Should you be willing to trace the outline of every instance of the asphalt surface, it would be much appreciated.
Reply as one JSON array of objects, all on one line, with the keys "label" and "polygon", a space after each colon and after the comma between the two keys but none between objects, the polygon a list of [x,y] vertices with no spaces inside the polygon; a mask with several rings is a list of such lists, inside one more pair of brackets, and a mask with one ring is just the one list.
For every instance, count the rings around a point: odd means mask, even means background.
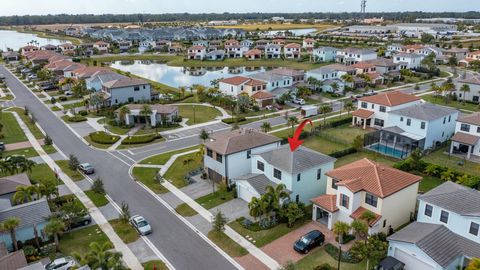
[{"label": "asphalt surface", "polygon": [[[169,261],[177,269],[203,269],[207,270],[216,269],[236,269],[231,263],[171,212],[161,203],[131,179],[129,175],[129,166],[119,160],[119,158],[129,164],[133,162],[125,157],[114,157],[108,152],[92,149],[84,144],[77,136],[40,101],[15,77],[3,66],[0,66],[0,73],[5,74],[7,83],[11,90],[16,96],[15,105],[21,107],[26,106],[35,117],[40,125],[48,134],[54,142],[67,156],[73,154],[77,156],[81,162],[89,162],[96,168],[96,174],[91,178],[101,178],[110,197],[120,205],[122,201],[128,203],[132,215],[139,214],[145,217],[151,224],[153,233],[147,237]],[[178,140],[163,145],[156,152],[164,152],[198,143],[198,137],[185,139],[188,143]],[[115,156],[124,156],[118,153],[114,153]]]}]

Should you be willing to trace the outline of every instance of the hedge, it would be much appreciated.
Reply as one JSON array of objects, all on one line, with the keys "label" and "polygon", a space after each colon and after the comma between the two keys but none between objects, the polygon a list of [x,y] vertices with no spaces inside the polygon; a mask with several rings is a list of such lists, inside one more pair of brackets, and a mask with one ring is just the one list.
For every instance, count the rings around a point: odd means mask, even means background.
[{"label": "hedge", "polygon": [[[353,256],[347,251],[348,252],[343,251],[341,255],[341,261],[343,262],[355,264],[359,263],[362,261],[357,258]],[[325,245],[325,250],[330,256],[336,260],[338,260],[339,250],[337,247],[329,243]]]},{"label": "hedge", "polygon": [[346,149],[334,152],[329,154],[329,156],[336,158],[340,158],[348,155],[353,154],[357,152],[357,149],[353,147],[351,147]]},{"label": "hedge", "polygon": [[230,118],[222,119],[222,122],[227,123],[225,124],[230,124],[246,121],[246,118],[244,117],[234,117]]},{"label": "hedge", "polygon": [[124,139],[122,142],[123,146],[124,145],[143,144],[152,142],[155,140],[160,139],[163,137],[161,135],[157,134],[149,134],[147,135],[135,136],[131,136]]},{"label": "hedge", "polygon": [[75,115],[77,116],[68,117],[67,120],[70,122],[82,122],[87,121],[87,118],[83,116],[79,115]]},{"label": "hedge", "polygon": [[117,142],[120,138],[120,136],[117,136],[109,134],[103,131],[97,131],[99,132],[94,132],[89,134],[89,137],[93,142],[101,144],[113,144]]}]

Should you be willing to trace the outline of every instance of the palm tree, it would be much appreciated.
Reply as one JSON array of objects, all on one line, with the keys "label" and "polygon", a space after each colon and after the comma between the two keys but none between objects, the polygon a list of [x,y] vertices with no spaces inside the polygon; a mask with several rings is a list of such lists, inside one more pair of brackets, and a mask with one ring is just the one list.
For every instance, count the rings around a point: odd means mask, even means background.
[{"label": "palm tree", "polygon": [[333,230],[334,234],[338,237],[338,242],[341,244],[343,244],[343,239],[344,237],[350,230],[351,229],[349,224],[345,222],[339,221],[337,221],[334,225]]},{"label": "palm tree", "polygon": [[51,197],[57,197],[59,194],[58,188],[57,184],[53,181],[45,181],[39,185],[39,190],[40,188],[41,195],[46,197],[47,201],[49,201],[53,198]]},{"label": "palm tree", "polygon": [[209,133],[204,129],[202,129],[200,134],[199,137],[204,143],[208,138],[209,140]]},{"label": "palm tree", "polygon": [[9,217],[9,218],[5,220],[2,224],[2,229],[10,233],[11,240],[15,251],[18,250],[18,245],[16,235],[16,228],[20,225],[21,221],[19,218],[15,217]]},{"label": "palm tree", "polygon": [[66,227],[64,223],[58,219],[54,218],[49,221],[45,228],[45,232],[49,235],[53,235],[55,244],[58,251],[59,245],[59,235],[63,233]]},{"label": "palm tree", "polygon": [[350,101],[349,101],[345,103],[344,107],[345,111],[346,109],[348,113],[348,116],[350,116],[350,112],[354,110],[355,108],[352,102]]},{"label": "palm tree", "polygon": [[126,115],[130,113],[130,110],[128,106],[125,105],[121,107],[119,111],[119,119],[121,124],[125,125],[126,121],[125,119]]},{"label": "palm tree", "polygon": [[268,122],[263,122],[261,126],[261,130],[265,133],[268,133],[271,129],[271,124]]},{"label": "palm tree", "polygon": [[195,155],[200,158],[201,162],[203,163],[205,152],[205,145],[201,144],[199,147],[199,148]]},{"label": "palm tree", "polygon": [[341,76],[341,78],[345,83],[352,84],[354,81],[354,79],[352,75],[348,74],[345,74]]},{"label": "palm tree", "polygon": [[182,86],[178,88],[180,89],[179,90],[182,98],[183,97],[185,96],[186,88],[187,87]]},{"label": "palm tree", "polygon": [[31,186],[17,186],[16,189],[16,191],[13,197],[13,201],[17,204],[21,204],[23,203],[32,201],[32,191],[30,187]]},{"label": "palm tree", "polygon": [[294,133],[294,129],[295,125],[299,122],[298,121],[297,117],[293,116],[289,116],[291,117],[288,117],[287,121],[287,125],[291,126],[292,132],[292,137]]},{"label": "palm tree", "polygon": [[274,187],[270,185],[266,187],[266,192],[264,196],[268,197],[271,204],[271,209],[274,211],[278,211],[280,208],[280,202],[282,199],[289,198],[290,194],[286,191],[286,187],[284,184],[280,184],[275,187]]},{"label": "palm tree", "polygon": [[327,114],[328,113],[332,111],[332,107],[329,105],[325,104],[320,107],[320,111],[323,115],[324,121],[323,120],[324,125],[326,124],[326,120]]},{"label": "palm tree", "polygon": [[94,242],[89,245],[90,251],[86,255],[82,257],[79,253],[73,253],[73,257],[82,265],[88,265],[92,269],[110,270],[111,269],[125,269],[122,267],[121,260],[122,254],[118,252],[113,252],[109,251],[113,248],[112,243],[107,241],[101,244]]},{"label": "palm tree", "polygon": [[251,201],[248,203],[249,213],[255,220],[260,216],[264,213],[262,213],[261,199],[256,197],[252,197]]},{"label": "palm tree", "polygon": [[206,88],[205,86],[199,84],[195,86],[195,88],[197,95],[201,95],[205,92]]},{"label": "palm tree", "polygon": [[355,234],[356,238],[360,239],[364,237],[366,241],[366,237],[368,234],[368,226],[366,222],[361,220],[354,220],[350,225],[353,230]]},{"label": "palm tree", "polygon": [[466,101],[466,93],[469,93],[470,91],[470,86],[466,84],[463,84],[460,89],[461,92],[462,90],[463,94],[463,103],[467,102]]},{"label": "palm tree", "polygon": [[4,160],[0,160],[0,173],[4,175],[7,174],[14,174],[15,172],[15,167],[11,163]]},{"label": "palm tree", "polygon": [[148,128],[149,124],[148,121],[148,116],[152,114],[151,106],[147,104],[144,104],[142,107],[142,108],[140,112],[141,115],[144,116],[145,122],[145,124]]},{"label": "palm tree", "polygon": [[368,210],[366,211],[361,214],[360,219],[366,221],[368,226],[371,222],[372,222],[377,218],[376,214],[371,211]]}]

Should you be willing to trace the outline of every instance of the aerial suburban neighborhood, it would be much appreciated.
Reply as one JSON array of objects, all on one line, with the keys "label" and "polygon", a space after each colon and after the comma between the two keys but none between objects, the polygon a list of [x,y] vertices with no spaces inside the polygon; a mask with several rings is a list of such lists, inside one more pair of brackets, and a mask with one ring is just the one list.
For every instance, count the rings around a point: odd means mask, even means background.
[{"label": "aerial suburban neighborhood", "polygon": [[244,1],[238,4],[222,1],[189,1],[162,3],[153,0],[89,1],[21,0],[0,4],[0,270],[146,269],[347,270],[480,270],[480,9],[467,0],[385,1],[348,0],[342,1]]}]

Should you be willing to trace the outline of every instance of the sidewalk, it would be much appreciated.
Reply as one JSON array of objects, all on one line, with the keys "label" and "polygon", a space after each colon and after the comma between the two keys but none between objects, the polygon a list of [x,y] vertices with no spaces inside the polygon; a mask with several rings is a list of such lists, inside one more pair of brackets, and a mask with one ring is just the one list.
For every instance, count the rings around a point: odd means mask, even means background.
[{"label": "sidewalk", "polygon": [[12,112],[23,131],[34,148],[39,154],[40,156],[51,169],[57,172],[59,177],[72,193],[76,195],[81,202],[86,206],[95,222],[108,237],[113,244],[115,249],[123,254],[123,260],[130,269],[144,269],[137,258],[129,248],[120,238],[115,232],[105,217],[100,211],[86,195],[76,184],[73,180],[68,177],[48,154],[43,149],[20,117],[16,112]]}]

